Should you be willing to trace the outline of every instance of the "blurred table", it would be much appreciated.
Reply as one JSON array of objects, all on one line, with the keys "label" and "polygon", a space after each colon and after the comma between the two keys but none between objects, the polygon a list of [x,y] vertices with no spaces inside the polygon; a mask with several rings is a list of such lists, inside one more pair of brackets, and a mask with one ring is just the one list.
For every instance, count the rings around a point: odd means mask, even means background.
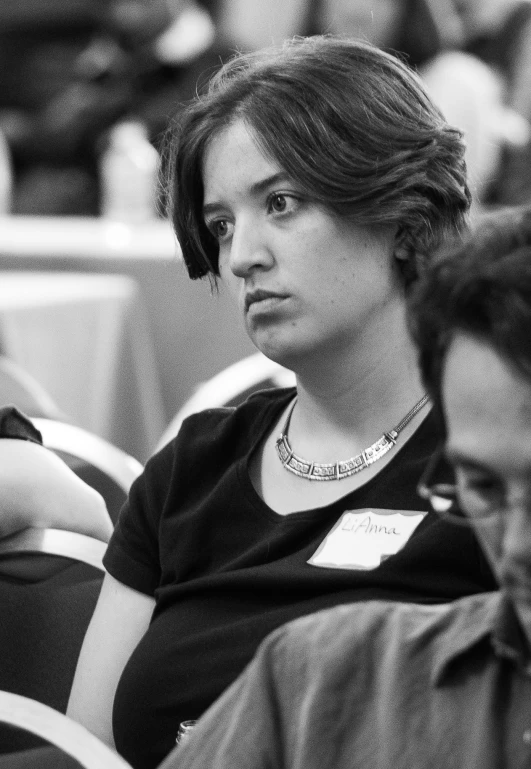
[{"label": "blurred table", "polygon": [[171,259],[180,258],[179,248],[171,228],[167,222],[160,220],[137,226],[99,218],[83,217],[62,217],[0,216],[0,253],[29,257],[40,256],[78,260],[85,258],[108,258],[127,261],[136,260]]},{"label": "blurred table", "polygon": [[0,346],[2,353],[19,364],[42,384],[58,406],[72,422],[102,436],[142,460],[147,458],[165,423],[154,355],[138,286],[134,280],[126,276],[24,271],[2,272],[0,283]]},{"label": "blurred table", "polygon": [[199,383],[209,378],[226,366],[255,351],[245,332],[235,304],[220,283],[219,292],[212,291],[208,280],[190,281],[185,270],[175,238],[169,224],[161,220],[138,227],[96,218],[62,217],[58,218],[13,216],[0,218],[0,268],[4,270],[44,270],[79,271],[103,274],[121,273],[136,279],[147,315],[148,332],[153,342],[156,368],[160,379],[165,421],[169,421]]}]

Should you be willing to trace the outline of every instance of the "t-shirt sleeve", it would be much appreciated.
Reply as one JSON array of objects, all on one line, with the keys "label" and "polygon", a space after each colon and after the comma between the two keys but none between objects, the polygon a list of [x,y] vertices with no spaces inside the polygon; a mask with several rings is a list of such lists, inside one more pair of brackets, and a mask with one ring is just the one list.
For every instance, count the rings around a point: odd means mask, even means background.
[{"label": "t-shirt sleeve", "polygon": [[31,421],[14,406],[5,406],[0,409],[0,438],[27,440],[42,445],[42,437],[40,431],[33,425]]},{"label": "t-shirt sleeve", "polygon": [[256,423],[264,419],[264,408],[249,399],[249,406],[243,405],[237,410],[233,408],[209,409],[190,416],[184,421],[176,438],[149,460],[143,473],[133,484],[127,501],[122,509],[104,559],[104,565],[110,574],[124,584],[143,593],[153,596],[163,577],[163,553],[171,546],[172,558],[179,559],[179,539],[176,532],[185,505],[196,505],[218,481],[220,473],[248,451],[248,439],[244,436],[256,429]]},{"label": "t-shirt sleeve", "polygon": [[133,483],[127,500],[123,506],[103,560],[104,566],[113,577],[124,584],[152,597],[160,582],[161,573],[159,539],[159,529],[164,510],[165,494],[170,482],[173,451],[171,443],[148,462],[144,471]]}]

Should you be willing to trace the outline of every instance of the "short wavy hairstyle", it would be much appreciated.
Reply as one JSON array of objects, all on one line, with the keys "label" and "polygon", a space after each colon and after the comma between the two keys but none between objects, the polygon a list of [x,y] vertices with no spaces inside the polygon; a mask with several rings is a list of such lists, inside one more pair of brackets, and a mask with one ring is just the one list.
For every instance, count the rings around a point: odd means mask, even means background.
[{"label": "short wavy hairstyle", "polygon": [[420,367],[424,382],[438,412],[442,416],[442,384],[446,354],[457,333],[463,333],[488,344],[521,375],[531,383],[531,206],[503,209],[485,214],[472,231],[458,242],[445,248],[435,257],[409,295],[409,319],[411,332],[418,349]]},{"label": "short wavy hairstyle", "polygon": [[173,223],[190,278],[219,275],[217,243],[203,223],[203,159],[211,139],[240,118],[252,129],[262,150],[290,176],[307,196],[341,217],[348,217],[361,226],[395,225],[399,244],[407,267],[406,282],[416,277],[419,258],[429,256],[448,235],[454,235],[465,226],[471,198],[466,177],[465,150],[461,132],[448,124],[428,95],[418,76],[403,61],[367,43],[327,35],[293,39],[279,46],[230,59],[212,79],[205,93],[190,104],[171,131],[166,153],[168,214]]}]

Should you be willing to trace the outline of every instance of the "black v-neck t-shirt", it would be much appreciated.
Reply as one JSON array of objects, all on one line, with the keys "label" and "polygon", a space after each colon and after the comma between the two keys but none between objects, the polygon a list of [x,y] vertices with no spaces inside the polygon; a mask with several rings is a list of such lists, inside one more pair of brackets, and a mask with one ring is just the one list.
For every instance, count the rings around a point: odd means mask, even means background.
[{"label": "black v-neck t-shirt", "polygon": [[[293,388],[258,392],[236,409],[212,409],[187,418],[176,438],[148,462],[144,473],[133,485],[104,559],[107,570],[119,581],[157,599],[152,623],[124,669],[114,701],[113,726],[117,750],[137,769],[155,768],[174,745],[180,721],[197,718],[244,668],[265,636],[278,626],[297,617],[344,603],[377,598],[427,603],[445,602],[468,594],[496,588],[492,574],[472,532],[446,523],[427,510],[427,503],[415,493],[420,474],[440,439],[432,413],[428,415],[402,449],[366,484],[325,507],[283,515],[276,514],[261,499],[250,481],[248,459],[294,394]],[[319,567],[307,563],[346,510],[420,511],[426,514],[403,547],[373,569]]]}]

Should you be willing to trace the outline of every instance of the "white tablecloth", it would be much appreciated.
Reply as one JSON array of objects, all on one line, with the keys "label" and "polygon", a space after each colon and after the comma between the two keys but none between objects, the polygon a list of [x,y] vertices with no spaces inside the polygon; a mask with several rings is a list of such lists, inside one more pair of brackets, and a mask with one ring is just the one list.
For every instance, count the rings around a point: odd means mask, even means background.
[{"label": "white tablecloth", "polygon": [[0,284],[0,346],[2,353],[18,363],[39,381],[71,421],[107,439],[142,460],[147,458],[165,424],[158,375],[138,286],[134,280],[127,276],[60,272],[1,271]]},{"label": "white tablecloth", "polygon": [[153,341],[157,370],[160,377],[165,418],[167,424],[199,383],[217,374],[220,370],[255,351],[245,332],[234,301],[221,285],[219,293],[211,292],[208,280],[192,281],[187,276],[173,232],[168,222],[156,221],[139,226],[133,226],[98,218],[12,216],[0,218],[0,268],[7,270],[45,270],[80,271],[100,274],[122,273],[134,278],[138,285],[146,312],[150,335]]}]

